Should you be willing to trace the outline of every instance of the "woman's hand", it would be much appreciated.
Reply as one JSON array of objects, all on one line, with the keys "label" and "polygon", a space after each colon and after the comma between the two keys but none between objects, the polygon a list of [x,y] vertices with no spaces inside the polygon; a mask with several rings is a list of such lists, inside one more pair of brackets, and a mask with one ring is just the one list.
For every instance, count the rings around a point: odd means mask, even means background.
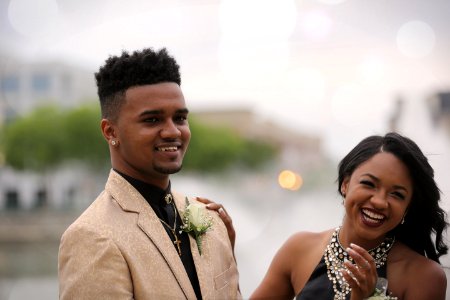
[{"label": "woman's hand", "polygon": [[350,248],[345,249],[356,263],[352,264],[349,260],[344,263],[348,271],[343,270],[343,276],[352,289],[350,300],[361,300],[370,297],[375,290],[377,279],[378,279],[375,262],[373,258],[365,249],[354,244],[350,244]]},{"label": "woman's hand", "polygon": [[208,209],[216,211],[226,226],[229,238],[233,250],[234,252],[235,241],[236,237],[236,233],[232,223],[232,220],[223,206],[223,205],[214,202],[206,198],[198,197],[196,197],[197,200],[205,204]]}]

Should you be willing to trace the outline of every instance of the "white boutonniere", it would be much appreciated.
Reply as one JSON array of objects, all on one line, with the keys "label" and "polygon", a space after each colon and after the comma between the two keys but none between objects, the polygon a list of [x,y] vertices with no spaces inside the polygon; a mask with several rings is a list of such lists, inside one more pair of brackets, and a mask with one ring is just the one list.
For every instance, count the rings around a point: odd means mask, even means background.
[{"label": "white boutonniere", "polygon": [[386,295],[387,291],[387,279],[385,278],[379,277],[377,281],[375,290],[374,294],[364,300],[397,300],[397,297],[389,296],[391,295]]},{"label": "white boutonniere", "polygon": [[181,213],[182,217],[182,221],[181,230],[190,234],[195,238],[200,255],[202,254],[202,247],[201,243],[203,234],[207,232],[211,227],[213,223],[212,218],[207,212],[205,206],[195,203],[190,203],[186,196],[186,203],[184,212]]}]

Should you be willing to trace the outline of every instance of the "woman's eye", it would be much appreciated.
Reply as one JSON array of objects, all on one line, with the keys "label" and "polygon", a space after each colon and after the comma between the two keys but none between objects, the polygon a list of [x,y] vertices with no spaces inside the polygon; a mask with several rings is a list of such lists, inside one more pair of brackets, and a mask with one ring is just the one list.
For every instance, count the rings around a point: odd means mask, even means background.
[{"label": "woman's eye", "polygon": [[362,184],[370,187],[374,187],[374,184],[370,181],[364,180],[360,182]]},{"label": "woman's eye", "polygon": [[398,192],[393,192],[392,194],[396,197],[400,199],[405,199],[405,197],[402,193]]}]

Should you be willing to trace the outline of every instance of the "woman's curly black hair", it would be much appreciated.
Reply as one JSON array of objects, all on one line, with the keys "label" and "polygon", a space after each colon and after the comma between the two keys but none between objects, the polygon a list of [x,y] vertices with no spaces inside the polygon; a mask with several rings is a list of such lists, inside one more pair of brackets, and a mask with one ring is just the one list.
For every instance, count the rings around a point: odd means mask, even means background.
[{"label": "woman's curly black hair", "polygon": [[[384,136],[371,136],[364,139],[343,158],[339,165],[338,184],[339,182],[338,191],[342,196],[341,186],[345,178],[349,177],[357,167],[378,153],[383,152],[387,152],[393,154],[406,165],[410,173],[413,183],[413,195],[403,224],[400,224],[389,233],[395,235],[396,239],[402,242],[415,251],[439,263],[439,257],[447,253],[448,248],[443,238],[443,233],[446,229],[448,225],[445,211],[439,206],[440,196],[440,191],[434,179],[434,171],[427,159],[415,142],[408,138],[396,133],[389,133]],[[434,235],[435,241],[432,240]]]},{"label": "woman's curly black hair", "polygon": [[124,98],[125,92],[128,88],[136,86],[166,82],[175,82],[180,86],[181,82],[179,66],[174,58],[170,56],[165,48],[155,51],[149,47],[140,51],[135,51],[131,54],[125,51],[119,56],[110,56],[95,75],[103,118],[110,118],[114,119],[117,115]]}]

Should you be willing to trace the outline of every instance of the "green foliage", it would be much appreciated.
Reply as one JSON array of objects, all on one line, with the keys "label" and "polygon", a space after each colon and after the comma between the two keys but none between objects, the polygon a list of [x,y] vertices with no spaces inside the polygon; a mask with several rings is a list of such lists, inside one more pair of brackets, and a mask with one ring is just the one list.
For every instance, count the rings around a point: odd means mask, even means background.
[{"label": "green foliage", "polygon": [[277,149],[272,145],[262,141],[258,140],[245,140],[245,146],[242,150],[240,157],[241,164],[246,167],[251,169],[255,169],[262,166],[273,159],[277,151]]},{"label": "green foliage", "polygon": [[203,125],[191,118],[189,122],[192,136],[188,150],[183,163],[184,168],[190,170],[202,170],[206,171],[219,170],[223,170],[234,161],[238,160],[238,154],[243,146],[241,140],[229,130],[224,128],[212,128]]},{"label": "green foliage", "polygon": [[21,170],[26,169],[41,170],[58,165],[62,160],[64,155],[63,151],[64,141],[64,137],[59,130],[62,126],[62,113],[53,107],[48,106],[39,108],[23,118],[19,118],[4,127],[2,138],[2,144],[6,163],[17,169]]},{"label": "green foliage", "polygon": [[64,130],[66,138],[65,149],[66,159],[71,159],[83,161],[93,168],[101,168],[109,165],[110,161],[108,146],[101,132],[100,123],[101,112],[97,104],[90,106],[83,106],[66,112],[64,123],[65,123]]},{"label": "green foliage", "polygon": [[3,129],[1,143],[6,163],[16,169],[21,170],[27,169],[41,171],[51,169],[68,160],[81,160],[94,167],[105,165],[110,160],[106,145],[99,129],[100,117],[99,109],[86,106],[71,110],[63,110],[53,106],[45,106],[36,109],[29,114],[18,118],[5,125]]},{"label": "green foliage", "polygon": [[[20,170],[28,169],[38,171],[44,171],[55,167],[67,161],[80,161],[97,170],[109,167],[110,161],[108,147],[102,135],[100,127],[100,110],[97,104],[89,106],[84,106],[69,110],[65,110],[52,106],[40,107],[29,114],[18,118],[5,125],[1,130],[0,146],[3,152],[6,164]],[[192,170],[218,172],[234,166],[254,169],[263,165],[272,159],[276,152],[276,149],[264,142],[244,139],[228,128],[206,126],[195,120],[190,120],[190,125],[192,136],[189,148],[184,161],[184,169]]]},{"label": "green foliage", "polygon": [[234,166],[249,168],[253,169],[263,165],[273,158],[276,152],[275,148],[268,144],[260,141],[247,140],[238,135],[228,128],[207,126],[190,117],[190,127],[192,135],[190,145],[183,164],[183,168],[188,170],[209,171],[221,171],[227,168]]}]

